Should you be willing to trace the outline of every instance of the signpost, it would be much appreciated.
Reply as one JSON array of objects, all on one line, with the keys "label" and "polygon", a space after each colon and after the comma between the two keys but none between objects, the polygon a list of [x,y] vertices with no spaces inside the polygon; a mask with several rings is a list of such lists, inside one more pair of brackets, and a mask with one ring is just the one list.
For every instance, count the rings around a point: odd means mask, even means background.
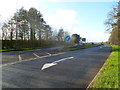
[{"label": "signpost", "polygon": [[85,45],[86,39],[87,38],[82,38],[82,45],[85,46],[86,44]]},{"label": "signpost", "polygon": [[86,39],[87,38],[82,38],[82,42],[83,40],[85,43]]},{"label": "signpost", "polygon": [[70,41],[70,36],[66,36],[65,40],[66,38],[66,41]]}]

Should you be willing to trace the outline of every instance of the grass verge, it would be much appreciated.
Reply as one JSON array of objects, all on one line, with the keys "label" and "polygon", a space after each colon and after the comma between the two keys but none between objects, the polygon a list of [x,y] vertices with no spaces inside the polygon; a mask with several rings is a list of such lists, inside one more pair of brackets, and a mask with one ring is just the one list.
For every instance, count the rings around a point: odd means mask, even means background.
[{"label": "grass verge", "polygon": [[43,46],[41,47],[28,48],[24,48],[12,49],[6,49],[0,50],[0,51],[4,52],[11,51],[15,51],[28,50],[39,49],[46,48],[50,48],[50,46]]},{"label": "grass verge", "polygon": [[112,52],[110,56],[107,60],[104,65],[101,69],[97,76],[91,85],[90,88],[94,88],[92,89],[97,88],[120,88],[119,85],[119,80],[118,76],[120,76],[120,73],[118,72],[119,70],[118,65],[119,67],[120,63],[118,63],[118,55],[120,55],[120,46],[113,46],[112,48]]},{"label": "grass verge", "polygon": [[69,48],[70,51],[83,49],[88,48],[99,46],[102,46],[99,44],[97,44],[95,45],[83,46],[79,46],[71,48]]},{"label": "grass verge", "polygon": [[[99,45],[92,45],[88,46],[77,46],[70,48],[63,48],[56,50],[57,52],[66,51],[70,51],[83,49],[97,46],[101,46]],[[47,48],[51,48],[53,46],[45,46],[41,47],[37,47],[31,48],[26,48],[12,49],[8,49],[0,50],[0,51],[4,52],[11,51],[15,51],[28,50],[38,49]]]},{"label": "grass verge", "polygon": [[95,45],[83,46],[79,45],[81,46],[77,46],[66,48],[67,47],[59,49],[57,50],[59,51],[64,51],[62,52],[67,51],[71,51],[83,49],[88,48],[99,46],[101,46],[101,44],[97,44]]},{"label": "grass verge", "polygon": [[78,46],[66,47],[53,50],[51,51],[55,53],[65,52],[78,50],[88,48],[99,46],[101,46],[101,44],[97,44],[95,45],[83,46],[80,45]]}]

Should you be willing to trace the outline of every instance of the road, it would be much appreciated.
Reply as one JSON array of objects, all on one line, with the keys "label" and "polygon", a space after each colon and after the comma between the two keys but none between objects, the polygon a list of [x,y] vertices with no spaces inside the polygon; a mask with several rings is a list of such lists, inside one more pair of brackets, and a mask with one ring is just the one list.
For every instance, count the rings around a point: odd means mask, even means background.
[{"label": "road", "polygon": [[13,63],[18,62],[22,60],[22,61],[25,60],[30,60],[36,58],[40,57],[38,56],[42,57],[40,56],[45,56],[57,53],[55,51],[55,50],[60,48],[64,48],[62,47],[54,47],[52,48],[47,48],[41,49],[29,50],[17,51],[3,52],[2,53],[2,64]]},{"label": "road", "polygon": [[103,45],[101,46],[91,48],[73,51],[71,51],[59,54],[53,55],[55,54],[51,55],[41,58],[36,58],[32,60],[30,60],[19,62],[12,64],[6,65],[2,67],[2,87],[5,88],[86,88],[95,76],[102,66],[110,54],[111,50],[111,46],[107,45]]}]

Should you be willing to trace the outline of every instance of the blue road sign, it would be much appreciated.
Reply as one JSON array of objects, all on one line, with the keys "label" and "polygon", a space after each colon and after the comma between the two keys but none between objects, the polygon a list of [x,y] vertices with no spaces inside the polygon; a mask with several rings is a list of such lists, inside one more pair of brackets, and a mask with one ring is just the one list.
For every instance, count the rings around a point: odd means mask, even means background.
[{"label": "blue road sign", "polygon": [[70,36],[66,36],[65,40],[66,38],[66,41],[70,41]]}]

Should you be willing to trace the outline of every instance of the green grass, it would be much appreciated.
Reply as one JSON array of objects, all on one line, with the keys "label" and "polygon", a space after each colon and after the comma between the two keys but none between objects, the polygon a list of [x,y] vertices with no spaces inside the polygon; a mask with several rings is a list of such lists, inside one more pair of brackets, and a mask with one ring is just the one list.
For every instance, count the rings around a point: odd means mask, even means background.
[{"label": "green grass", "polygon": [[0,50],[1,51],[3,52],[8,51],[14,51],[25,50],[29,50],[33,48],[21,48],[19,49],[10,49]]},{"label": "green grass", "polygon": [[88,48],[99,46],[101,45],[98,44],[96,45],[84,46],[78,46],[71,48],[67,49],[71,51],[78,50]]},{"label": "green grass", "polygon": [[71,51],[83,49],[93,47],[100,46],[102,44],[98,44],[96,45],[84,46],[76,46],[68,48],[64,47],[66,48],[63,48],[57,49],[57,51],[62,52]]},{"label": "green grass", "polygon": [[93,82],[91,86],[89,87],[92,88],[120,88],[119,85],[118,76],[120,76],[120,73],[118,73],[118,65],[120,65],[120,63],[118,63],[118,55],[120,55],[120,46],[113,46],[112,48],[113,50],[110,57],[108,58],[104,65],[101,69],[95,80]]},{"label": "green grass", "polygon": [[[5,52],[10,51],[14,51],[27,50],[38,49],[45,48],[49,48],[53,46],[41,46],[43,47],[39,47],[29,48],[24,48],[12,49],[6,49],[0,50],[0,51]],[[79,46],[81,47],[77,46],[72,48],[65,49],[67,48],[60,49],[56,50],[60,52],[61,51],[70,51],[82,49],[93,47],[97,46],[101,46],[99,45],[92,45],[88,46]]]},{"label": "green grass", "polygon": [[5,52],[10,51],[14,51],[27,50],[37,49],[46,48],[50,48],[50,46],[41,46],[43,47],[38,47],[28,48],[24,48],[12,49],[6,49],[0,50],[0,51]]}]

